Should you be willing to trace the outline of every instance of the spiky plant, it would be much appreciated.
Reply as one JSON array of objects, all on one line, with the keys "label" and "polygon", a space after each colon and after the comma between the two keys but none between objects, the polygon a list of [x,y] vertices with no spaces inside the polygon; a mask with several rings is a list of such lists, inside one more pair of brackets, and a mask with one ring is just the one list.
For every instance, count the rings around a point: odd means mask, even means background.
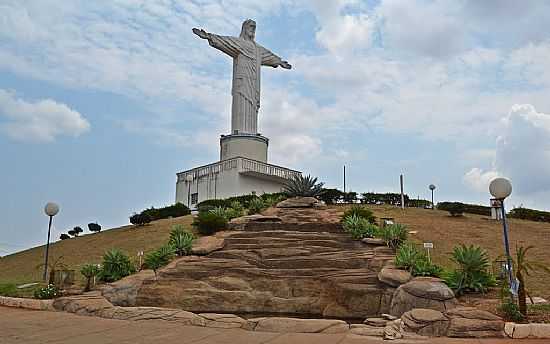
[{"label": "spiky plant", "polygon": [[174,225],[170,234],[169,245],[174,248],[175,252],[178,256],[183,256],[188,254],[191,252],[193,240],[195,239],[194,235],[184,229],[183,225]]},{"label": "spiky plant", "polygon": [[455,292],[459,296],[465,292],[486,292],[489,287],[495,285],[494,277],[489,273],[490,264],[487,252],[478,246],[472,245],[468,246],[462,244],[459,246],[454,247],[451,260],[458,265],[458,268],[450,272],[445,279],[447,283]]},{"label": "spiky plant", "polygon": [[112,249],[104,253],[102,264],[103,268],[100,275],[101,279],[106,282],[113,282],[118,280],[131,274],[135,273],[136,270],[134,265],[131,261],[129,257],[125,253],[118,249]]},{"label": "spiky plant", "polygon": [[175,252],[174,248],[169,245],[161,247],[155,251],[148,253],[145,257],[144,261],[148,268],[153,269],[156,279],[158,269],[166,265],[173,259]]},{"label": "spiky plant", "polygon": [[533,246],[529,246],[525,248],[521,246],[516,249],[516,256],[514,262],[515,275],[519,282],[518,297],[519,310],[521,314],[525,317],[527,316],[527,308],[526,299],[528,295],[531,298],[528,291],[525,286],[525,276],[530,276],[531,273],[537,270],[545,272],[550,274],[550,268],[544,264],[540,262],[528,259],[527,256],[528,251],[535,247]]},{"label": "spiky plant", "polygon": [[322,192],[324,183],[317,183],[317,178],[314,178],[309,175],[305,176],[305,177],[300,174],[298,174],[287,180],[283,188],[283,192],[290,197],[314,197],[319,196]]},{"label": "spiky plant", "polygon": [[91,287],[91,283],[93,278],[99,275],[100,271],[101,271],[100,267],[96,264],[87,264],[81,267],[80,273],[86,278],[86,285],[84,290],[85,292],[90,291]]}]

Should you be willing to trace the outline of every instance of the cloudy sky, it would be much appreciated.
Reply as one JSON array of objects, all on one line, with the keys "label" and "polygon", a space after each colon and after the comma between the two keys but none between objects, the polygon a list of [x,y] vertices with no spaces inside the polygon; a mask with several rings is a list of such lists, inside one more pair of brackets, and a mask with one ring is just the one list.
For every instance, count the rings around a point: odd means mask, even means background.
[{"label": "cloudy sky", "polygon": [[342,164],[348,168],[348,187],[355,191],[397,191],[399,174],[405,174],[406,192],[413,197],[429,198],[428,184],[437,184],[436,200],[455,200],[486,204],[488,181],[499,175],[511,178],[515,189],[509,204],[550,210],[550,9],[550,2],[537,0],[269,0],[115,0],[107,1],[1,0],[0,5],[0,255],[44,242],[47,222],[42,208],[49,199],[61,204],[61,212],[55,219],[54,238],[71,227],[97,221],[105,227],[127,224],[127,216],[146,207],[167,205],[175,200],[175,172],[218,160],[218,135],[230,131],[231,60],[191,33],[193,26],[224,35],[238,35],[243,19],[252,18],[258,22],[256,40],[293,64],[293,70],[263,68],[259,127],[270,140],[270,162],[316,175],[330,187],[340,187]]}]

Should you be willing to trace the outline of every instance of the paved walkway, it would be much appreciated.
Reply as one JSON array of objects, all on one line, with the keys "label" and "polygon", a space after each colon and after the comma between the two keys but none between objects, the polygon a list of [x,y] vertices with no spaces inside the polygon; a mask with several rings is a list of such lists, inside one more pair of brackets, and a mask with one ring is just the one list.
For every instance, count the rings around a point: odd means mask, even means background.
[{"label": "paved walkway", "polygon": [[426,341],[399,340],[391,342],[365,339],[364,337],[348,334],[329,335],[325,334],[287,334],[252,332],[241,330],[218,329],[190,326],[182,326],[163,321],[133,321],[113,320],[94,317],[87,317],[61,312],[34,311],[4,307],[0,307],[0,344],[43,344],[47,343],[104,344],[112,343],[123,344],[155,343],[170,344],[258,344],[262,343],[277,344],[365,344],[388,343],[465,344],[516,344],[520,343],[537,344],[548,344],[550,340],[476,340],[472,339],[462,340],[436,338]]}]

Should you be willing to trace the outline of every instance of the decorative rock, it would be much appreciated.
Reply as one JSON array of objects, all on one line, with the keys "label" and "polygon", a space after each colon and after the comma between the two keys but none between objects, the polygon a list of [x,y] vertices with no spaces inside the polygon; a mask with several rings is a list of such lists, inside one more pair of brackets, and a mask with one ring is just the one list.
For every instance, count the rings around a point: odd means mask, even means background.
[{"label": "decorative rock", "polygon": [[399,339],[403,337],[403,324],[401,320],[402,319],[398,319],[387,323],[387,325],[384,329],[384,333],[383,338],[386,340],[390,340]]},{"label": "decorative rock", "polygon": [[201,237],[193,241],[193,244],[191,253],[194,255],[207,255],[215,251],[222,249],[224,246],[224,239],[216,236],[204,236],[206,237]]},{"label": "decorative rock", "polygon": [[393,287],[397,287],[408,282],[412,279],[412,275],[408,271],[404,270],[388,268],[383,268],[378,275],[378,279],[382,282],[387,284]]},{"label": "decorative rock", "polygon": [[12,307],[28,309],[37,310],[55,310],[53,306],[53,300],[43,300],[20,298],[6,297],[0,296],[0,306]]},{"label": "decorative rock", "polygon": [[545,299],[541,297],[532,297],[532,301],[530,298],[527,298],[527,304],[548,304],[549,302]]},{"label": "decorative rock", "polygon": [[367,318],[364,322],[364,324],[376,327],[385,327],[387,322],[387,320],[382,318]]},{"label": "decorative rock", "polygon": [[382,246],[386,246],[386,244],[384,240],[383,239],[375,238],[364,238],[361,240],[364,244],[377,245]]},{"label": "decorative rock", "polygon": [[390,314],[383,313],[382,312],[381,317],[389,321],[397,320],[398,318]]},{"label": "decorative rock", "polygon": [[201,313],[198,315],[206,320],[205,325],[206,327],[219,328],[240,328],[248,322],[244,319],[233,314],[225,314],[205,313]]},{"label": "decorative rock", "polygon": [[99,315],[104,309],[113,308],[113,305],[109,302],[96,291],[77,296],[63,297],[58,298],[53,301],[53,306],[56,310],[88,316]]},{"label": "decorative rock", "polygon": [[277,216],[268,216],[259,214],[255,214],[253,215],[249,215],[236,218],[233,219],[229,222],[232,224],[244,224],[252,222],[282,222],[281,218]]},{"label": "decorative rock", "polygon": [[531,333],[531,324],[524,324],[506,323],[505,326],[504,330],[506,335],[511,338],[518,339],[523,339],[528,337]]},{"label": "decorative rock", "polygon": [[350,326],[346,323],[344,324],[339,324],[331,326],[320,332],[320,333],[327,334],[334,334],[345,333],[349,331],[350,330]]},{"label": "decorative rock", "polygon": [[504,321],[499,317],[489,312],[470,307],[459,307],[446,311],[445,315],[451,319],[447,336],[452,337],[473,337],[477,338],[490,337],[502,337],[504,332]]},{"label": "decorative rock", "polygon": [[113,307],[102,310],[99,316],[112,319],[121,320],[139,321],[148,320],[163,320],[165,321],[176,322],[183,325],[206,326],[206,320],[203,318],[193,313],[177,309],[170,309],[154,307]]},{"label": "decorative rock", "polygon": [[440,279],[434,278],[418,277],[400,286],[394,293],[390,308],[390,315],[399,316],[406,312],[416,308],[421,308],[432,309],[442,311],[456,307],[458,303],[451,289],[443,283]]},{"label": "decorative rock", "polygon": [[290,198],[281,202],[276,205],[277,208],[322,208],[327,206],[323,201],[318,200],[313,197],[293,197],[295,198]]},{"label": "decorative rock", "polygon": [[155,277],[153,270],[143,270],[138,273],[124,278],[118,281],[106,285],[101,288],[102,295],[112,304],[118,306],[136,306],[136,299],[139,288],[140,288],[145,280],[150,279],[154,279]]},{"label": "decorative rock", "polygon": [[350,327],[350,333],[363,336],[373,336],[382,337],[384,334],[385,328],[383,327],[373,326],[358,324],[352,324]]},{"label": "decorative rock", "polygon": [[[533,323],[531,324],[530,325],[530,337],[537,338],[541,338],[550,339],[550,324]],[[517,330],[517,328],[514,332],[514,335]],[[517,327],[520,324],[516,324]]]},{"label": "decorative rock", "polygon": [[273,317],[271,318],[263,318],[249,319],[246,328],[253,328],[254,331],[265,332],[299,333],[320,333],[326,331],[333,327],[338,327],[339,329],[343,329],[347,323],[340,320],[316,319],[299,319],[293,318]]},{"label": "decorative rock", "polygon": [[428,309],[414,309],[403,314],[402,319],[405,331],[408,331],[420,334],[426,336],[444,336],[446,333],[449,326],[449,320],[439,311]]}]

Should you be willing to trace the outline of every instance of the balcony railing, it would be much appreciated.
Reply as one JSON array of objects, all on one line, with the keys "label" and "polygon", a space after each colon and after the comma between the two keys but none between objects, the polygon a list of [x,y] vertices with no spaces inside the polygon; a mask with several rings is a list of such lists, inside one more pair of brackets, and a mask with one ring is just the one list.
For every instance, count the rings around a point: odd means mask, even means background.
[{"label": "balcony railing", "polygon": [[296,175],[302,174],[301,172],[278,166],[265,163],[247,158],[239,157],[234,158],[203,166],[190,170],[178,173],[177,176],[177,182],[185,182],[190,175],[193,181],[194,180],[209,176],[233,169],[238,169],[239,172],[254,172],[268,176],[277,177],[285,179],[289,179]]}]

